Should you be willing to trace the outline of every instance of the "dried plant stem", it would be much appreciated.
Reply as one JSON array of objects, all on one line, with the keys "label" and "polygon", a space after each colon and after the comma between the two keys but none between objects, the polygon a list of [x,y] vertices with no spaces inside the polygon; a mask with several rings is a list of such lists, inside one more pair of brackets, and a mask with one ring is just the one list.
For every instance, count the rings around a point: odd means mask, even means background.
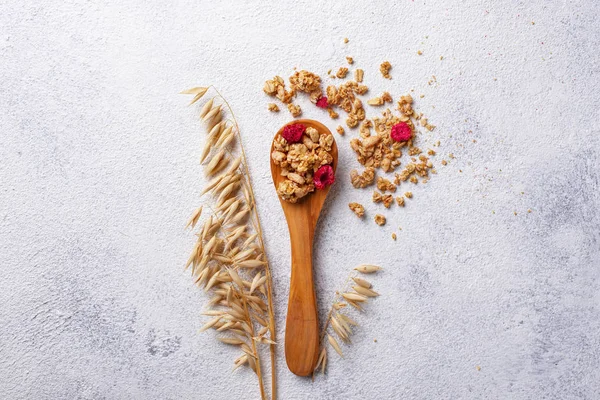
[{"label": "dried plant stem", "polygon": [[[247,320],[250,329],[251,345],[252,350],[256,358],[256,372],[258,379],[260,392],[261,394],[261,399],[267,399],[265,392],[264,387],[261,369],[261,365],[259,352],[257,350],[256,345],[256,341],[252,338],[255,336],[254,331],[254,327],[250,315],[247,304],[247,302],[243,296],[241,296],[243,302]],[[241,287],[240,290],[244,290]]]},{"label": "dried plant stem", "polygon": [[[245,178],[247,182],[247,187],[251,197],[249,200],[251,208],[253,212],[253,226],[258,234],[258,239],[262,250],[265,255],[265,272],[267,279],[267,289],[268,293],[267,297],[269,305],[269,328],[271,340],[276,343],[275,319],[274,314],[272,287],[272,277],[270,267],[266,257],[262,228],[261,229],[260,220],[257,208],[255,206],[255,198],[246,156],[244,147],[240,145],[243,162],[242,163],[245,169]],[[275,344],[269,344],[270,349],[271,367],[271,399],[276,400],[277,389],[276,380],[276,369]],[[241,144],[242,140],[238,123],[232,108],[227,101],[217,89],[213,85],[213,88],[226,105],[233,119],[236,129],[236,134]],[[262,377],[258,373],[261,389],[261,393],[264,399],[264,390],[262,382]],[[257,371],[260,364],[257,360]]]}]

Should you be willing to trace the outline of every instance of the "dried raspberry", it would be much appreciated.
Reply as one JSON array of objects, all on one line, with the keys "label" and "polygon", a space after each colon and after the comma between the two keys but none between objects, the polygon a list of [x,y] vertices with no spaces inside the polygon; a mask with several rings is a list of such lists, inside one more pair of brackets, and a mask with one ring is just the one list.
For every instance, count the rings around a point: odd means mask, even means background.
[{"label": "dried raspberry", "polygon": [[296,143],[300,141],[305,130],[306,130],[306,126],[300,123],[294,123],[296,124],[291,124],[284,127],[282,134],[283,138],[287,140],[290,143]]},{"label": "dried raspberry", "polygon": [[326,109],[329,105],[328,102],[328,98],[326,97],[322,97],[316,102],[316,106],[320,108]]},{"label": "dried raspberry", "polygon": [[313,180],[315,187],[320,190],[327,186],[332,185],[335,181],[335,177],[333,169],[331,165],[323,165],[314,173]]},{"label": "dried raspberry", "polygon": [[393,140],[397,142],[401,142],[410,140],[412,133],[410,126],[405,122],[400,122],[392,126],[390,136]]}]

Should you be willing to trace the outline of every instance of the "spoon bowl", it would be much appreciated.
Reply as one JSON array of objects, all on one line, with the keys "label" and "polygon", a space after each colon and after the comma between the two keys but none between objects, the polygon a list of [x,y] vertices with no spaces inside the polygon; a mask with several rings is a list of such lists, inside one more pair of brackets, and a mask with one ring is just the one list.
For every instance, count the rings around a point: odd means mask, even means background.
[{"label": "spoon bowl", "polygon": [[[291,247],[291,272],[290,289],[286,322],[285,343],[286,362],[290,371],[299,376],[306,376],[311,374],[317,361],[319,350],[319,323],[316,302],[312,264],[312,255],[314,234],[317,222],[330,187],[326,185],[324,189],[313,191],[293,204],[279,198],[288,224]],[[333,136],[327,127],[317,121],[305,119],[293,121],[316,129],[321,134],[325,133]],[[275,188],[286,178],[281,175],[281,169],[271,158],[271,171]],[[338,161],[338,150],[334,139],[330,153],[333,158],[332,167],[335,175]],[[277,132],[275,139],[282,134],[285,125]]]}]

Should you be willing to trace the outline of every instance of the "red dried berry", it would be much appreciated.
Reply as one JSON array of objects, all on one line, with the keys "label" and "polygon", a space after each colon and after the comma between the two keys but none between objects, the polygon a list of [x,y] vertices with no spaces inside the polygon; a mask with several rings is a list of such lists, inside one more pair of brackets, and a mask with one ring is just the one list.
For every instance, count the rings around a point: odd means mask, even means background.
[{"label": "red dried berry", "polygon": [[291,124],[284,127],[282,134],[283,138],[287,140],[290,143],[296,143],[300,141],[305,130],[306,130],[306,126],[300,123],[294,123],[296,124]]},{"label": "red dried berry", "polygon": [[390,136],[394,141],[398,142],[402,142],[410,140],[412,133],[410,126],[405,122],[400,122],[392,126]]},{"label": "red dried berry", "polygon": [[328,98],[326,97],[321,97],[316,103],[316,105],[317,107],[325,109],[326,108],[329,106],[328,102]]},{"label": "red dried berry", "polygon": [[314,173],[313,180],[315,187],[320,190],[327,186],[332,185],[335,181],[335,177],[333,169],[331,165],[323,165]]}]

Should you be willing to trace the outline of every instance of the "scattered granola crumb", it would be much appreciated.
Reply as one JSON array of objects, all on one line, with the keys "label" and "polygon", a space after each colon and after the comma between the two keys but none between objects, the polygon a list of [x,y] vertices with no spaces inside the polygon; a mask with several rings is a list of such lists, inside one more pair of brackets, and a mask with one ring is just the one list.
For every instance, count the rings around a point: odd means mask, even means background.
[{"label": "scattered granola crumb", "polygon": [[384,191],[396,192],[396,186],[390,181],[389,180],[382,177],[378,177],[377,182],[377,188],[383,192]]},{"label": "scattered granola crumb", "polygon": [[530,213],[533,211],[530,209],[528,209],[527,212]]},{"label": "scattered granola crumb", "polygon": [[378,203],[382,202],[383,198],[383,195],[377,191],[374,191],[372,195],[372,200],[374,203]]},{"label": "scattered granola crumb", "polygon": [[290,103],[295,94],[295,90],[287,91],[285,89],[285,81],[280,76],[276,76],[272,79],[266,81],[263,90],[268,95],[277,97],[281,101],[285,104]]},{"label": "scattered granola crumb", "polygon": [[443,60],[444,57],[442,56],[440,56],[440,60]]},{"label": "scattered granola crumb", "polygon": [[328,111],[330,118],[335,119],[336,119],[340,116],[339,115],[336,111],[332,110],[334,109],[330,107],[329,106]]},{"label": "scattered granola crumb", "polygon": [[405,192],[404,196],[407,198],[411,199],[413,197],[413,193],[410,191],[406,191],[408,192]]},{"label": "scattered granola crumb", "polygon": [[442,160],[441,163],[442,165],[446,166],[447,165],[447,161],[446,160]]},{"label": "scattered granola crumb", "polygon": [[374,218],[375,222],[380,226],[384,225],[386,222],[386,217],[380,214],[376,214]]},{"label": "scattered granola crumb", "polygon": [[375,97],[373,98],[368,100],[367,103],[368,104],[374,106],[379,106],[384,104],[384,100],[380,97]]},{"label": "scattered granola crumb", "polygon": [[437,153],[432,149],[428,149],[427,154],[431,156],[433,156]]},{"label": "scattered granola crumb", "polygon": [[360,83],[363,81],[364,71],[361,69],[356,69],[354,75],[355,73],[355,81],[359,83]]},{"label": "scattered granola crumb", "polygon": [[380,71],[383,77],[387,79],[391,79],[391,75],[389,73],[390,69],[391,71],[392,65],[388,62],[390,61],[384,61],[380,66]]},{"label": "scattered granola crumb", "polygon": [[370,185],[374,182],[375,176],[375,169],[372,167],[367,167],[360,175],[357,170],[352,170],[350,174],[351,181],[352,185],[356,188],[363,188]]},{"label": "scattered granola crumb", "polygon": [[393,204],[394,200],[393,196],[390,194],[384,194],[382,197],[382,202],[384,206],[384,207],[389,208]]},{"label": "scattered granola crumb", "polygon": [[347,55],[346,59],[348,63],[348,64],[352,65],[354,62],[353,58],[348,56]]},{"label": "scattered granola crumb", "polygon": [[388,92],[386,91],[382,93],[381,98],[384,102],[390,103],[394,102],[393,101],[391,94]]},{"label": "scattered granola crumb", "polygon": [[280,110],[276,103],[268,103],[268,110],[272,112],[279,112]]},{"label": "scattered granola crumb", "polygon": [[449,158],[454,159],[455,157],[453,153],[449,153],[448,156]]},{"label": "scattered granola crumb", "polygon": [[371,132],[370,130],[372,126],[372,121],[367,119],[361,123],[361,125],[359,129],[360,135],[363,139],[371,136]]},{"label": "scattered granola crumb", "polygon": [[424,53],[420,50],[418,50],[417,53],[418,55],[422,55]]},{"label": "scattered granola crumb", "polygon": [[330,69],[327,71],[327,75],[331,75],[332,69]]},{"label": "scattered granola crumb", "polygon": [[477,371],[480,371],[481,369],[482,368],[478,365],[479,366],[476,366]]},{"label": "scattered granola crumb", "polygon": [[344,129],[340,124],[336,129],[336,132],[337,130],[338,134],[343,135],[345,134],[345,130]]},{"label": "scattered granola crumb", "polygon": [[293,117],[297,117],[301,115],[302,113],[301,107],[299,105],[289,104],[288,103],[287,107],[289,111],[292,115]]},{"label": "scattered granola crumb", "polygon": [[348,204],[349,208],[360,218],[362,218],[363,217],[365,212],[364,207],[364,206],[359,203],[353,202],[352,202]]},{"label": "scattered granola crumb", "polygon": [[398,196],[397,198],[396,196],[396,201],[398,205],[399,206],[403,207],[405,206],[405,202],[404,197]]},{"label": "scattered granola crumb", "polygon": [[341,79],[345,78],[348,72],[348,68],[344,67],[340,67],[337,72],[335,76]]},{"label": "scattered granola crumb", "polygon": [[517,212],[515,211],[513,212],[515,216],[517,216]]},{"label": "scattered granola crumb", "polygon": [[396,233],[392,233],[391,236],[393,240],[396,240],[397,238]]},{"label": "scattered granola crumb", "polygon": [[346,37],[346,39],[345,37],[343,41],[345,42],[343,43],[348,43],[349,41],[350,40]]}]

